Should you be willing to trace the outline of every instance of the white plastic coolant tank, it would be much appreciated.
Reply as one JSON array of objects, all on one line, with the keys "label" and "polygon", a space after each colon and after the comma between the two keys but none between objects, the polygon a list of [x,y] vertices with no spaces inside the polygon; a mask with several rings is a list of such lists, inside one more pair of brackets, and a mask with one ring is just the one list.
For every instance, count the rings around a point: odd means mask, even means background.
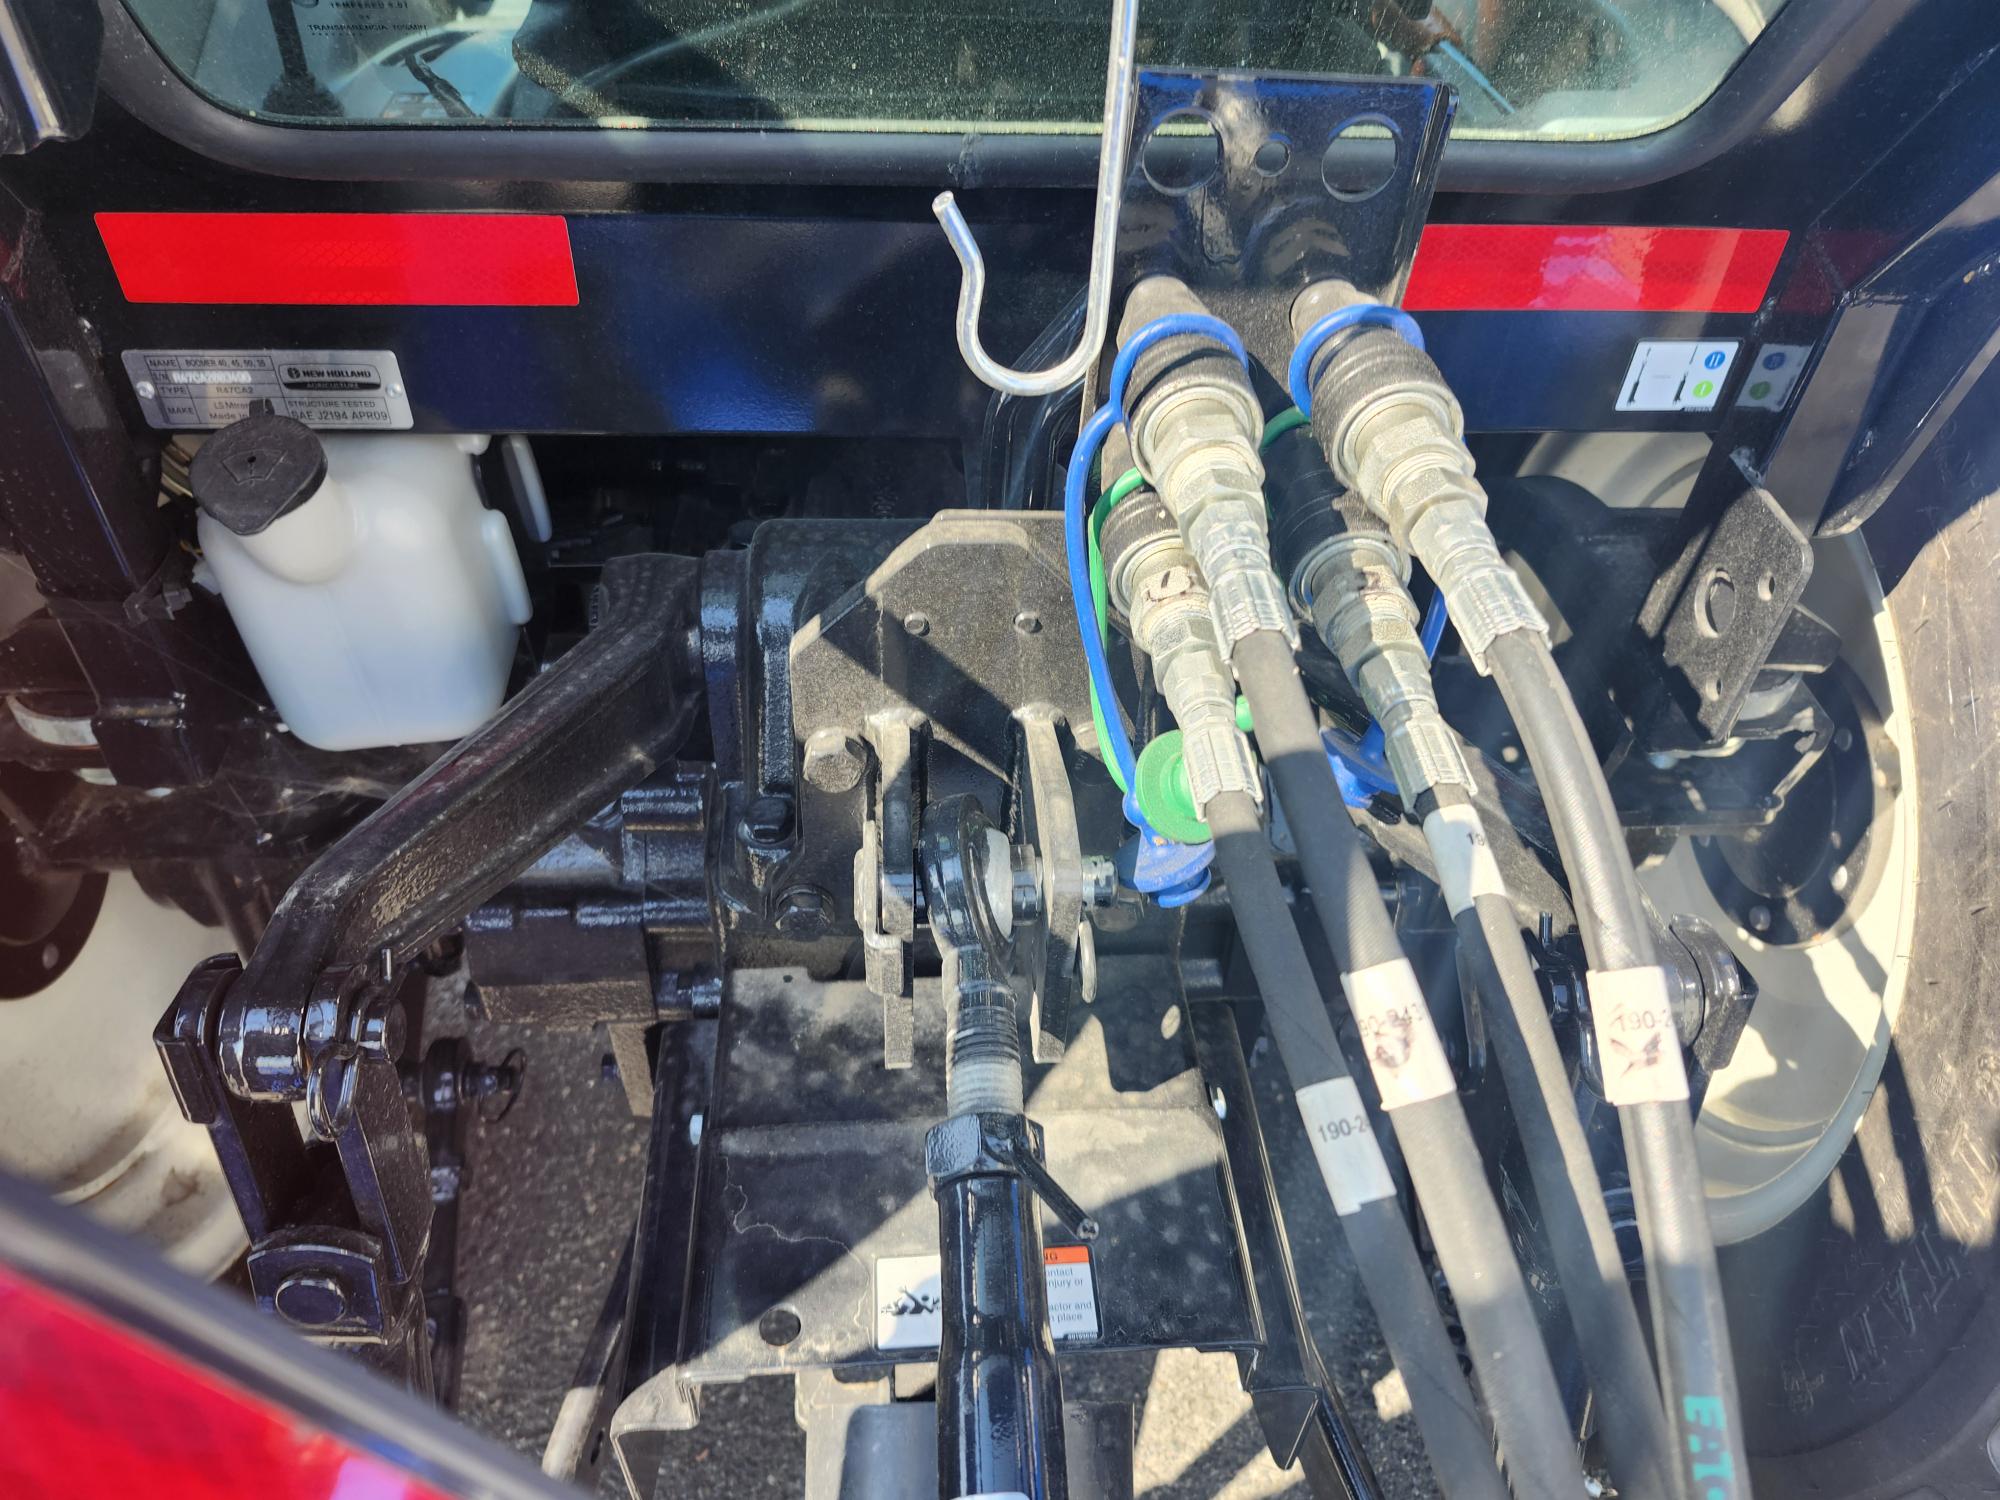
[{"label": "white plastic coolant tank", "polygon": [[469,436],[317,434],[291,418],[263,413],[244,418],[211,437],[196,454],[190,480],[201,509],[197,534],[212,576],[278,711],[294,734],[311,745],[332,750],[456,740],[490,717],[502,701],[520,627],[532,613],[526,584],[506,520],[483,506],[470,464],[489,439]]}]

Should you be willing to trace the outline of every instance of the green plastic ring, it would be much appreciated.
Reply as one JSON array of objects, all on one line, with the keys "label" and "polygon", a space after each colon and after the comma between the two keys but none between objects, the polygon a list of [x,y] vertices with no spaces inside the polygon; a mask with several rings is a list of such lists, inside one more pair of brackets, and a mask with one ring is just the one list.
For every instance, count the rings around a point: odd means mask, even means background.
[{"label": "green plastic ring", "polygon": [[1183,760],[1181,731],[1172,729],[1149,741],[1137,759],[1134,795],[1140,811],[1155,832],[1174,843],[1197,844],[1210,840],[1208,825],[1198,817],[1190,793]]}]

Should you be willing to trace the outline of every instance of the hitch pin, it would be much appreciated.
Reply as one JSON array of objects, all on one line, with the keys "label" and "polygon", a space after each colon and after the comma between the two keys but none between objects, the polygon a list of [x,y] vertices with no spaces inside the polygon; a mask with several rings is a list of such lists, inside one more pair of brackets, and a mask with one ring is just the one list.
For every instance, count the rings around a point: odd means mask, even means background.
[{"label": "hitch pin", "polygon": [[1090,267],[1083,329],[1078,347],[1060,362],[1040,371],[1021,372],[999,364],[984,351],[979,329],[987,273],[981,252],[950,190],[939,194],[931,206],[961,264],[962,278],[956,321],[957,343],[968,366],[983,383],[998,391],[1020,397],[1052,394],[1080,380],[1098,358],[1107,335],[1117,234],[1135,103],[1134,88],[1138,0],[1113,0]]}]

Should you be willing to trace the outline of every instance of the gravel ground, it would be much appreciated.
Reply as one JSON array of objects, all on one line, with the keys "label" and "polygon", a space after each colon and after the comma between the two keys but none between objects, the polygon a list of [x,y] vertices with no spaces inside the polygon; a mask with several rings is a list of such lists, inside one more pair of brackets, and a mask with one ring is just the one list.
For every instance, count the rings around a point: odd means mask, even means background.
[{"label": "gravel ground", "polygon": [[[644,1168],[646,1132],[627,1112],[621,1088],[600,1078],[601,1045],[588,1035],[478,1025],[472,1037],[482,1060],[524,1047],[529,1063],[522,1096],[502,1122],[474,1127],[471,1177],[462,1209],[460,1284],[470,1310],[461,1407],[471,1423],[537,1456],[609,1281],[622,1237],[631,1225]],[[1268,1457],[1231,1357],[1178,1350],[1157,1356],[1104,1356],[1067,1361],[1066,1390],[1073,1396],[1137,1403],[1136,1494],[1158,1500],[1239,1500],[1306,1493],[1301,1477],[1278,1470]],[[1286,1204],[1292,1241],[1316,1337],[1390,1500],[1432,1495],[1412,1426],[1401,1409],[1388,1361],[1366,1309],[1357,1306],[1354,1276],[1276,1068],[1260,1056],[1252,1065]],[[806,1443],[793,1418],[791,1382],[766,1378],[705,1392],[700,1428],[669,1440],[659,1500],[797,1495]],[[613,1466],[606,1466],[602,1495],[625,1493]]]}]

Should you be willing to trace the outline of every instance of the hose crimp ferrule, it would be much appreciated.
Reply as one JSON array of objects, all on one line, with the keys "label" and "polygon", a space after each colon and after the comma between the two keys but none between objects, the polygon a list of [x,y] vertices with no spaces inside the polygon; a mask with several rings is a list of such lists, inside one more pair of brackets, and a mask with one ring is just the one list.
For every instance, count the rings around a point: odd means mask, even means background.
[{"label": "hose crimp ferrule", "polygon": [[1267,631],[1280,635],[1295,651],[1299,643],[1298,627],[1281,584],[1267,566],[1260,571],[1238,570],[1212,582],[1211,609],[1215,628],[1225,651],[1233,657],[1235,646],[1256,632]]},{"label": "hose crimp ferrule", "polygon": [[1425,792],[1448,786],[1474,791],[1475,787],[1471,772],[1455,736],[1434,708],[1427,715],[1413,708],[1396,723],[1385,723],[1384,755],[1406,803],[1412,803]]},{"label": "hose crimp ferrule", "polygon": [[1479,508],[1467,503],[1434,505],[1422,515],[1412,532],[1413,549],[1441,590],[1463,647],[1479,673],[1488,674],[1487,653],[1497,637],[1519,631],[1531,631],[1546,639],[1549,628],[1513,570],[1501,556]]},{"label": "hose crimp ferrule", "polygon": [[1260,805],[1263,801],[1262,779],[1247,737],[1234,721],[1232,706],[1230,718],[1223,720],[1208,716],[1191,727],[1181,720],[1183,766],[1196,815],[1206,821],[1207,809],[1217,796],[1232,792],[1247,796]]},{"label": "hose crimp ferrule", "polygon": [[1406,802],[1442,785],[1473,787],[1469,769],[1438,709],[1429,661],[1418,627],[1420,615],[1406,585],[1410,560],[1385,537],[1349,534],[1320,548],[1302,568],[1316,625],[1383,732],[1385,758]]},{"label": "hose crimp ferrule", "polygon": [[1405,383],[1372,398],[1341,424],[1334,447],[1333,466],[1389,528],[1396,544],[1422,562],[1439,587],[1466,653],[1482,676],[1488,672],[1486,653],[1497,636],[1524,629],[1547,635],[1547,625],[1497,548],[1485,518],[1487,495],[1473,474],[1473,460],[1462,439],[1462,412],[1442,385]]}]

